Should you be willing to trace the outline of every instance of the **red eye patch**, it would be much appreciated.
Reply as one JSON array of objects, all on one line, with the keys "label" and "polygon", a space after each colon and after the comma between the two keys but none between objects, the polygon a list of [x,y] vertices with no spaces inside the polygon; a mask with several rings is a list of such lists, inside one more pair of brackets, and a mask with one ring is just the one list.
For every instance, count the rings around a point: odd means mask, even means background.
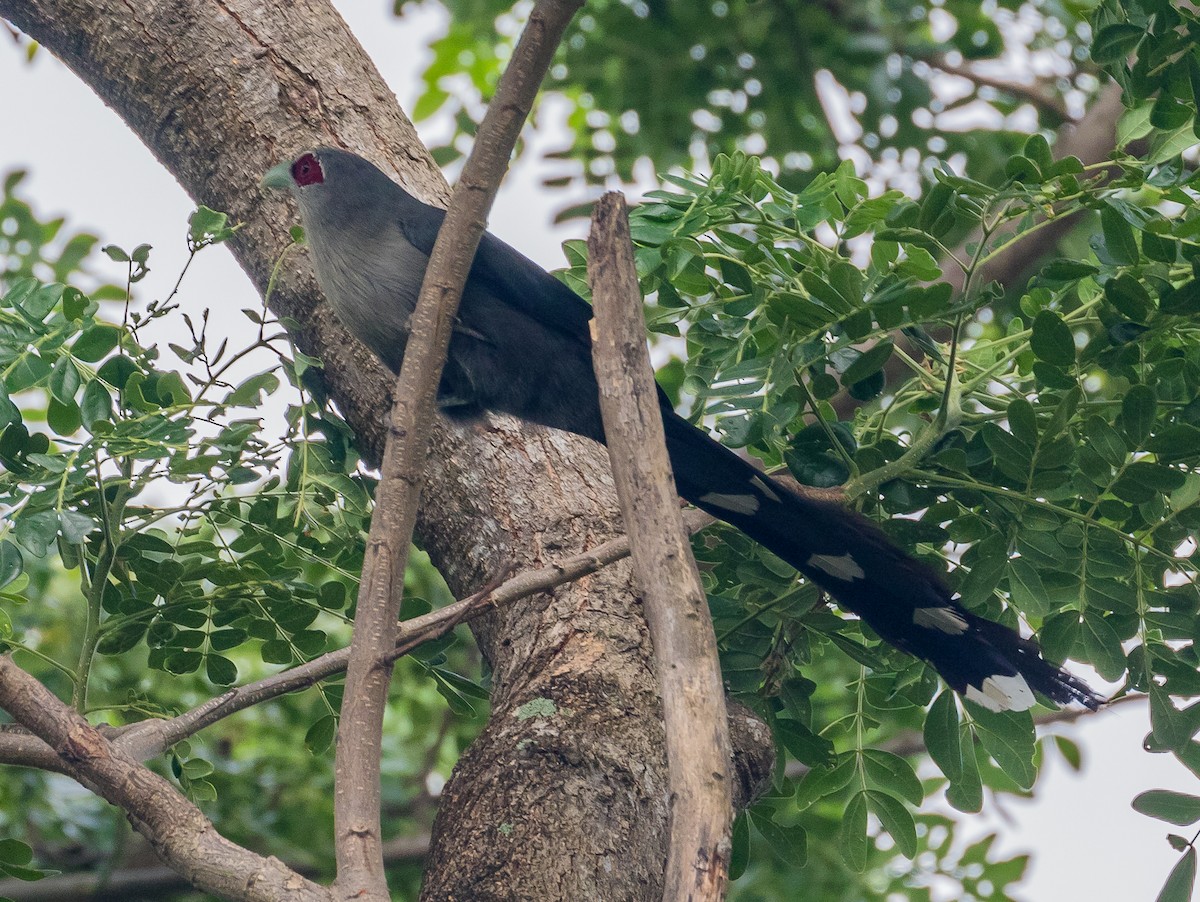
[{"label": "red eye patch", "polygon": [[291,168],[291,174],[296,184],[301,187],[313,184],[321,184],[324,180],[324,174],[320,163],[314,153],[305,153],[294,162]]}]

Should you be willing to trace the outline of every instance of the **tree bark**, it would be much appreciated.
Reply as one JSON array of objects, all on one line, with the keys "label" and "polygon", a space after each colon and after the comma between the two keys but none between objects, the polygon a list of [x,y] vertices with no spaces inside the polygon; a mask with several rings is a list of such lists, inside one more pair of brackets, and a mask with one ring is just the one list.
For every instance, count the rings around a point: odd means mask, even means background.
[{"label": "tree bark", "polygon": [[[667,812],[664,742],[649,643],[625,563],[482,619],[472,626],[493,674],[493,717],[447,786],[434,830],[424,894],[428,899],[640,899],[660,896]],[[445,184],[390,92],[340,18],[324,0],[280,4],[234,0],[0,0],[0,13],[66,63],[123,117],[194,199],[245,223],[230,247],[260,293],[296,214],[281,202],[261,196],[257,180],[270,165],[304,148],[324,143],[353,149],[389,168],[416,194],[434,200],[446,197]],[[522,570],[612,538],[620,528],[604,450],[582,439],[495,417],[471,429],[438,422],[417,534],[457,595],[466,595],[508,561]],[[367,460],[379,460],[390,379],[370,354],[350,339],[323,303],[304,255],[291,257],[272,296],[272,310],[298,323],[294,338],[302,351],[323,358],[328,389],[356,432]],[[743,804],[764,787],[773,759],[768,732],[747,711],[735,710],[731,724],[739,782],[734,794]]]}]

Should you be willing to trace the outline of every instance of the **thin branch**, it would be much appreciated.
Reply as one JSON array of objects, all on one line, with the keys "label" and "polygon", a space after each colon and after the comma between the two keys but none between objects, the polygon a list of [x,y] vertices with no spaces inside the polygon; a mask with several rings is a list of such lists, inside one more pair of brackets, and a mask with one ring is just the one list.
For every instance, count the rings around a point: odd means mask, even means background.
[{"label": "thin branch", "polygon": [[407,553],[416,520],[437,390],[462,290],[486,224],[486,218],[517,140],[564,31],[584,0],[538,0],[478,132],[477,139],[455,189],[426,270],[396,388],[360,589],[336,753],[335,849],[338,868],[337,889],[345,898],[389,900],[383,867],[380,816],[380,772],[382,724],[392,670],[388,654],[395,646]]},{"label": "thin branch", "polygon": [[272,902],[281,898],[329,902],[330,891],[306,879],[276,859],[260,856],[223,838],[208,819],[170,783],[113,746],[99,731],[5,655],[0,657],[0,707],[54,749],[64,763],[71,776],[125,812],[132,825],[152,844],[159,856],[197,888],[233,899]]},{"label": "thin branch", "polygon": [[1027,102],[1060,122],[1072,122],[1076,121],[1060,98],[1054,95],[1048,79],[1036,79],[1032,84],[1025,84],[983,74],[966,65],[956,65],[947,61],[944,54],[929,60],[929,64],[947,75],[967,80],[979,87],[987,87]]},{"label": "thin branch", "polygon": [[729,732],[723,685],[711,615],[682,518],[666,448],[664,430],[646,343],[643,314],[624,197],[618,193],[605,194],[597,203],[589,239],[588,273],[594,301],[593,352],[606,437],[626,529],[633,544],[632,557],[653,646],[663,708],[671,792],[670,833],[663,901],[722,900],[727,889],[732,811]]}]

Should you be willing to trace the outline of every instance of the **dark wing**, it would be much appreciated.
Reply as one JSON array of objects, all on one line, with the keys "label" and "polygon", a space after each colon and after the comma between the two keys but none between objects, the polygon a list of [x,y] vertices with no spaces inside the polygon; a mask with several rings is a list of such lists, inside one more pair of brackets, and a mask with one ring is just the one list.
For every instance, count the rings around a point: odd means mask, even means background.
[{"label": "dark wing", "polygon": [[[590,347],[589,321],[592,317],[592,307],[572,290],[533,261],[489,232],[485,232],[475,257],[470,276],[470,282],[544,325],[573,338]],[[416,211],[409,203],[401,206],[400,228],[412,244],[427,255],[431,254],[437,234],[445,217],[445,211],[407,196],[411,204],[424,208],[426,214],[414,215]]]}]

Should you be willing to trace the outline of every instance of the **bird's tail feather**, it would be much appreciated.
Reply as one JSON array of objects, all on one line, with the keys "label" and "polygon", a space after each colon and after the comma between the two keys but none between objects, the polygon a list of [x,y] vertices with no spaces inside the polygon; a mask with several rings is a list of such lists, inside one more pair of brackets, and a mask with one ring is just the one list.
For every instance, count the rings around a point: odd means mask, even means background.
[{"label": "bird's tail feather", "polygon": [[808,496],[762,473],[664,406],[663,412],[668,451],[681,497],[727,522],[778,555],[834,596],[842,607],[858,615],[884,639],[930,663],[954,690],[992,710],[1024,710],[1034,705],[1033,689],[1059,704],[1078,702],[1094,710],[1102,701],[1082,681],[1043,659],[1037,644],[1004,625],[982,618],[964,608],[936,571],[902,551],[874,523],[837,502]]}]

